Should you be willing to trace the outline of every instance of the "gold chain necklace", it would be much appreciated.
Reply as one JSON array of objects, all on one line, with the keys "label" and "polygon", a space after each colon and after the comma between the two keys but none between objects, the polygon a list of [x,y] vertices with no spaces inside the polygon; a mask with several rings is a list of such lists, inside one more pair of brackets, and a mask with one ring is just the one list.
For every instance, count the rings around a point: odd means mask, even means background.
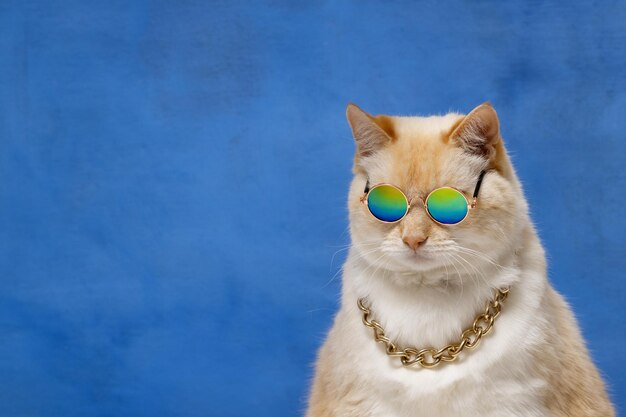
[{"label": "gold chain necklace", "polygon": [[372,328],[375,341],[383,343],[387,354],[392,357],[399,357],[402,364],[406,367],[416,364],[424,368],[434,368],[442,362],[453,362],[465,348],[472,349],[478,345],[482,337],[490,332],[496,319],[500,314],[502,306],[508,295],[509,288],[497,290],[493,299],[488,302],[484,312],[478,315],[471,326],[463,331],[460,337],[460,341],[455,344],[450,344],[440,349],[430,348],[419,349],[411,347],[400,348],[386,336],[383,328],[376,320],[370,319],[371,311],[365,304],[365,298],[360,298],[357,303],[359,308],[363,313],[362,322],[368,327]]}]

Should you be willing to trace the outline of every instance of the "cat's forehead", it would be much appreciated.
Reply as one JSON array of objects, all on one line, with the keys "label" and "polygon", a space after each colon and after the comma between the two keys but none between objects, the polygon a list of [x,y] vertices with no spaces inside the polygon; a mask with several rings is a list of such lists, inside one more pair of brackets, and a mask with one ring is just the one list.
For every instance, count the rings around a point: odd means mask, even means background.
[{"label": "cat's forehead", "polygon": [[463,119],[463,115],[456,113],[450,113],[442,116],[412,117],[402,117],[396,116],[392,117],[388,117],[393,127],[394,135],[398,137],[410,137],[418,135],[423,137],[436,136],[447,133]]},{"label": "cat's forehead", "polygon": [[463,115],[453,114],[444,116],[399,118],[393,118],[394,125],[395,141],[389,148],[388,164],[388,174],[394,182],[404,187],[419,190],[426,190],[438,186],[443,182],[457,182],[467,175],[466,171],[470,170],[474,167],[467,167],[464,160],[464,155],[461,149],[448,143],[448,136],[455,126],[463,119]]},{"label": "cat's forehead", "polygon": [[465,188],[473,186],[480,171],[485,168],[485,160],[465,152],[458,146],[450,142],[449,135],[464,118],[465,116],[453,113],[443,116],[419,117],[386,117],[385,121],[393,132],[393,141],[385,149],[366,158],[363,162],[371,180],[376,183],[385,182],[398,186],[408,193],[421,195],[435,188],[446,185]]}]

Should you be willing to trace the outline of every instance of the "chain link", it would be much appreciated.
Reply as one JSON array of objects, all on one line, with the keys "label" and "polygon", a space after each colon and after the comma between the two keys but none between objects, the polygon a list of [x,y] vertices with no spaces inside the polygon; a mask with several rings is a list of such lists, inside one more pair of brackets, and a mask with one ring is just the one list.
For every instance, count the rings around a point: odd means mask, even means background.
[{"label": "chain link", "polygon": [[460,341],[454,344],[450,344],[440,349],[432,348],[417,349],[412,347],[400,348],[385,335],[384,328],[376,320],[370,319],[371,311],[365,304],[365,298],[360,298],[357,303],[359,308],[363,313],[362,322],[368,327],[372,328],[375,341],[384,344],[387,355],[394,357],[399,357],[402,364],[407,367],[416,364],[424,368],[434,368],[442,362],[454,362],[464,349],[472,349],[478,345],[482,337],[488,334],[492,329],[495,321],[502,309],[502,304],[506,299],[509,293],[509,288],[497,290],[493,299],[488,302],[484,311],[476,317],[471,327],[464,330],[460,337]]}]

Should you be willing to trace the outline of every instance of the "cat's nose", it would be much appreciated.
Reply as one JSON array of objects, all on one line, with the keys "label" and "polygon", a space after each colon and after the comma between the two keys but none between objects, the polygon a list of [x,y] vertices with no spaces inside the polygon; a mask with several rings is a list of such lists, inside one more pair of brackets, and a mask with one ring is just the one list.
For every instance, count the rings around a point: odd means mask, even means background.
[{"label": "cat's nose", "polygon": [[403,242],[413,250],[415,251],[416,250],[426,242],[428,238],[429,237],[424,235],[418,234],[413,234],[409,235],[403,236]]}]

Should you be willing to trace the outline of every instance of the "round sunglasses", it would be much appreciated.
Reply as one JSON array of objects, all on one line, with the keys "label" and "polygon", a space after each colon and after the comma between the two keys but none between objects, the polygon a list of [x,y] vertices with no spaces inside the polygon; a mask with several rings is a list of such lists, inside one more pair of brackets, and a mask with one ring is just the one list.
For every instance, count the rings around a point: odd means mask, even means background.
[{"label": "round sunglasses", "polygon": [[[452,187],[444,186],[431,191],[423,202],[426,213],[435,222],[441,225],[454,225],[459,224],[467,218],[470,210],[476,206],[479,189],[486,171],[481,171],[473,195],[471,204],[462,192]],[[394,185],[383,183],[369,188],[369,178],[365,186],[364,195],[361,200],[367,207],[372,216],[383,223],[395,223],[401,221],[408,213],[411,207],[408,199],[404,192]]]}]

